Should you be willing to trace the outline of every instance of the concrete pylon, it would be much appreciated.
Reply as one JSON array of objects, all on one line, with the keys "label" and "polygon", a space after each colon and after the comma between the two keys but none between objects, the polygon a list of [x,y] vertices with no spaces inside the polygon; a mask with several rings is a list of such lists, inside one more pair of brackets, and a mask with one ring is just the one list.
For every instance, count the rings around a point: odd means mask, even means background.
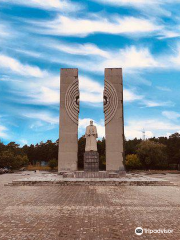
[{"label": "concrete pylon", "polygon": [[79,90],[78,69],[74,68],[67,68],[61,69],[60,80],[60,115],[59,138],[59,144],[58,167],[58,172],[69,171],[76,171],[78,164],[78,129],[79,107],[79,96],[80,98]]},{"label": "concrete pylon", "polygon": [[123,163],[124,155],[124,130],[123,107],[123,90],[122,69],[120,68],[106,68],[105,71],[104,97],[104,103],[105,123],[105,127],[106,149],[106,171],[119,171],[124,173],[124,167]]}]

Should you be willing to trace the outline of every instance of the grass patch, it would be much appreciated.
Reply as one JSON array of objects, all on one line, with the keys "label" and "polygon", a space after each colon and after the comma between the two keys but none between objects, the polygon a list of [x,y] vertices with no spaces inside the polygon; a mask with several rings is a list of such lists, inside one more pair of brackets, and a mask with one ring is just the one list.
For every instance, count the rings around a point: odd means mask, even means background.
[{"label": "grass patch", "polygon": [[[40,171],[51,171],[51,168],[48,166],[36,166],[31,165],[27,166],[26,170],[31,171],[39,170]],[[57,166],[55,169],[54,167],[54,170],[58,170]]]}]

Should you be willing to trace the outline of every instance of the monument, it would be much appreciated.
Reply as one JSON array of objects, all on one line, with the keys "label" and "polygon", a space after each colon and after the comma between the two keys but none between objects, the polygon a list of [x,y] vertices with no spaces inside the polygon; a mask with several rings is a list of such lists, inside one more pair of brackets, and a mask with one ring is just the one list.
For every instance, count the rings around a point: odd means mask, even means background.
[{"label": "monument", "polygon": [[[78,155],[78,129],[79,107],[79,90],[78,69],[61,69],[60,94],[60,115],[59,146],[58,169],[59,172],[73,172],[77,171]],[[125,173],[123,164],[124,154],[124,131],[123,108],[123,93],[122,68],[106,68],[105,71],[103,105],[104,103],[105,124],[106,154],[106,170],[107,172]],[[84,157],[84,171],[99,171],[99,155],[97,151],[97,145],[96,138],[98,137],[96,128],[91,120],[90,124],[86,129],[86,145]]]},{"label": "monument", "polygon": [[93,121],[90,121],[90,124],[91,125],[87,126],[85,135],[86,141],[85,151],[87,152],[90,151],[97,151],[97,143],[96,138],[98,138],[97,130],[96,126],[93,125]]},{"label": "monument", "polygon": [[123,89],[122,72],[122,68],[105,68],[104,95],[104,102],[105,124],[105,128],[106,150],[106,171],[114,171],[124,173],[124,167],[123,163],[124,155],[124,130],[123,107]]},{"label": "monument", "polygon": [[78,69],[61,69],[60,82],[60,117],[59,140],[59,144],[58,167],[58,172],[69,171],[76,171],[78,162],[78,129],[79,107],[79,95],[80,97],[79,90]]},{"label": "monument", "polygon": [[87,126],[85,135],[86,141],[84,157],[84,171],[91,171],[91,172],[95,171],[99,171],[99,155],[97,151],[97,143],[96,138],[98,138],[97,130],[96,126],[93,125],[93,121],[90,121],[90,125],[88,126]]}]

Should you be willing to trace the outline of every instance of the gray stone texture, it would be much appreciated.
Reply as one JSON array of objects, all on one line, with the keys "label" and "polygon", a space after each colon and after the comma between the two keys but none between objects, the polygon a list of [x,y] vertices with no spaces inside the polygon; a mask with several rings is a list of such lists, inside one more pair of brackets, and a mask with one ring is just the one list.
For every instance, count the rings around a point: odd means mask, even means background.
[{"label": "gray stone texture", "polygon": [[[106,127],[105,125],[106,146],[106,170],[109,171],[124,171],[123,159],[124,155],[124,131],[123,108],[123,88],[122,73],[122,69],[120,68],[106,68],[105,71],[105,89],[104,96],[109,94],[108,98],[108,102],[109,106],[106,111],[104,104],[105,117],[105,121]],[[108,108],[109,110],[113,104],[115,106],[112,110],[108,112]],[[116,95],[118,99],[115,99],[114,95]],[[114,103],[118,102],[118,105]],[[114,94],[114,92],[116,93],[118,94]]]},{"label": "gray stone texture", "polygon": [[[72,99],[72,102],[68,102],[71,97],[71,93],[69,94],[68,90],[70,89],[73,84],[75,84],[76,88],[78,89],[78,69],[61,69],[60,84],[60,118],[59,141],[59,146],[58,167],[58,171],[73,171],[77,170],[77,164],[78,160],[77,156],[78,150],[78,112],[77,110],[74,114],[75,116],[74,120],[70,115],[72,113],[67,111],[71,108],[67,109],[67,103],[70,107],[74,107],[73,106],[75,99]],[[77,89],[76,93],[72,93],[73,98],[79,95],[79,93]]]},{"label": "gray stone texture", "polygon": [[84,171],[90,171],[92,172],[99,171],[99,153],[94,151],[88,151],[84,153]]}]

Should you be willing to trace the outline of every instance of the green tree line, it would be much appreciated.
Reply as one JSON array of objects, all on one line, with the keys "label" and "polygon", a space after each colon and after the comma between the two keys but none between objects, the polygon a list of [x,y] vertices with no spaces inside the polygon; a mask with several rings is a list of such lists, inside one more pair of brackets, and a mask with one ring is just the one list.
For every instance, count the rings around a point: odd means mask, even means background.
[{"label": "green tree line", "polygon": [[[125,164],[127,169],[164,169],[169,168],[170,165],[175,164],[175,165],[180,164],[180,133],[175,133],[168,137],[151,138],[145,141],[136,138],[132,140],[126,140],[126,138],[124,142],[125,150]],[[0,167],[11,167],[17,169],[28,164],[34,165],[38,162],[45,162],[49,163],[51,160],[51,165],[53,165],[52,160],[58,160],[58,148],[59,140],[53,142],[50,140],[35,145],[31,144],[30,146],[26,145],[22,147],[15,143],[16,142],[11,142],[6,145],[0,142]],[[98,140],[97,144],[98,148],[99,155],[100,161],[100,169],[105,170],[106,163],[105,154],[105,140],[103,137],[102,140]],[[85,139],[83,135],[78,141],[78,168],[83,170],[83,157],[85,149]]]}]

